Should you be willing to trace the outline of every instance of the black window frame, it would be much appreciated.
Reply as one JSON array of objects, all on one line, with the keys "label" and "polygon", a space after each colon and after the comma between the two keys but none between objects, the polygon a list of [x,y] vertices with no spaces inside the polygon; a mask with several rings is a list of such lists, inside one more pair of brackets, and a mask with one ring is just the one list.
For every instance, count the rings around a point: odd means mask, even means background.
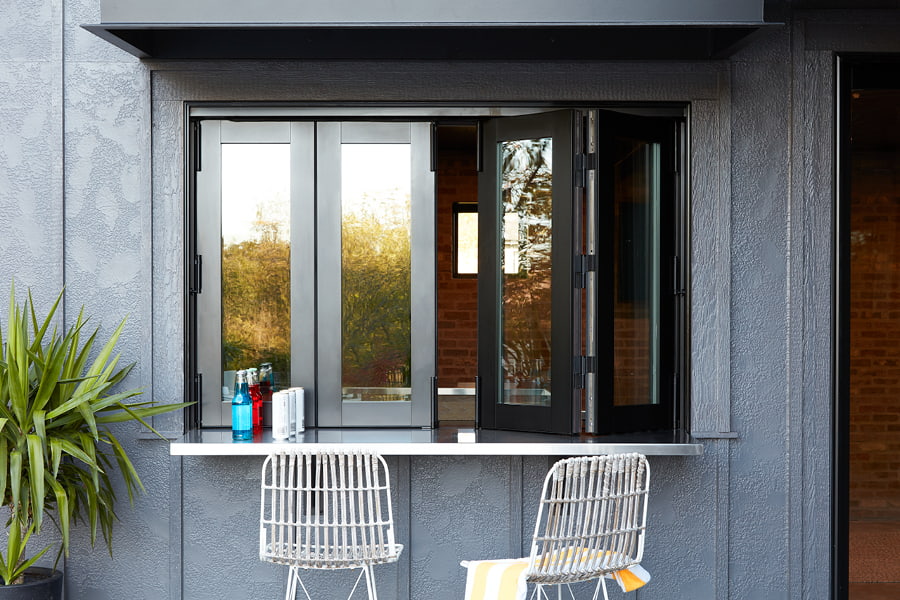
[{"label": "black window frame", "polygon": [[478,276],[478,272],[470,273],[461,273],[458,268],[459,252],[459,214],[467,214],[478,213],[478,203],[470,201],[458,201],[453,203],[452,210],[452,245],[451,249],[452,277],[459,279],[476,279]]},{"label": "black window frame", "polygon": [[[679,248],[677,275],[671,275],[670,287],[679,291],[679,307],[672,324],[676,329],[669,344],[680,375],[668,388],[672,399],[667,405],[668,414],[661,425],[644,426],[627,416],[615,421],[621,424],[612,429],[602,429],[592,433],[622,432],[655,429],[688,431],[689,427],[690,353],[690,211],[688,175],[689,106],[686,102],[654,105],[617,105],[612,109],[626,113],[647,115],[662,114],[674,124],[672,138],[674,151],[672,158],[675,174],[673,188],[678,208],[678,232],[674,237],[674,245]],[[189,102],[184,113],[186,151],[184,160],[186,193],[184,234],[185,244],[184,266],[185,270],[185,394],[188,399],[198,400],[203,376],[196,371],[196,353],[199,340],[196,320],[196,295],[202,291],[202,263],[196,253],[196,225],[199,218],[196,211],[196,182],[195,169],[200,160],[198,123],[203,117],[191,117]],[[585,415],[573,401],[565,420],[572,424],[570,433],[580,433]],[[203,428],[199,403],[186,410],[186,425],[188,429]],[[364,120],[437,121],[429,118],[379,119],[377,106],[372,106]],[[483,419],[483,410],[478,406],[475,427],[497,427]],[[447,118],[444,113],[438,121],[446,122],[472,123],[472,117]],[[566,354],[564,358],[574,370],[578,357]],[[532,107],[536,113],[549,112],[551,107]],[[481,166],[483,159],[483,145],[479,145],[478,161]],[[480,379],[476,383],[479,392],[485,382]],[[573,322],[573,335],[577,334],[578,324]],[[476,119],[480,130],[485,119]],[[283,120],[296,120],[296,117],[285,115]],[[573,391],[579,389],[577,382],[572,382]],[[598,405],[596,409],[598,414],[606,410]],[[340,117],[328,120],[349,120]],[[272,116],[260,120],[273,120]]]},{"label": "black window frame", "polygon": [[[526,117],[503,117],[483,122],[481,148],[492,148],[497,141],[530,137],[553,137],[554,186],[553,207],[553,291],[551,341],[553,369],[550,406],[512,406],[501,403],[502,361],[498,355],[502,317],[499,312],[499,205],[496,197],[496,157],[485,150],[479,193],[479,375],[477,385],[479,427],[565,434],[582,434],[592,410],[595,435],[688,428],[690,267],[686,150],[688,121],[683,114],[657,114],[639,109],[627,111],[594,110],[590,111],[567,110]],[[613,394],[614,336],[613,294],[597,293],[595,334],[599,341],[596,355],[583,346],[586,323],[582,324],[584,299],[579,281],[592,269],[600,280],[612,281],[615,255],[612,246],[599,247],[595,255],[578,257],[584,250],[584,207],[588,203],[586,185],[591,169],[596,172],[596,197],[599,238],[612,244],[614,221],[611,213],[613,148],[615,137],[633,134],[659,144],[662,224],[669,226],[660,232],[659,247],[660,332],[659,345],[660,375],[657,380],[657,403],[616,407]],[[596,403],[586,403],[583,390],[590,376],[596,383]],[[557,167],[571,163],[571,172]]]}]

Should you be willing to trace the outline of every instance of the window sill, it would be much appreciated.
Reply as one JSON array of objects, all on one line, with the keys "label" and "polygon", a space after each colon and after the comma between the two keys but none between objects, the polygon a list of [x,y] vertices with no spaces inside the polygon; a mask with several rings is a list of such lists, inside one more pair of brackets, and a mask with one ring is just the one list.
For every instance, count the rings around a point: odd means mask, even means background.
[{"label": "window sill", "polygon": [[374,450],[384,455],[415,456],[550,456],[595,455],[628,452],[636,452],[647,455],[694,456],[703,454],[703,445],[689,436],[680,432],[651,432],[602,436],[572,436],[488,430],[478,430],[443,427],[432,430],[410,429],[308,429],[299,441],[273,441],[270,429],[265,429],[253,441],[239,442],[231,440],[231,431],[224,429],[194,430],[171,442],[170,454],[174,456],[193,456],[264,455],[302,445],[313,450],[324,450],[352,446]]}]

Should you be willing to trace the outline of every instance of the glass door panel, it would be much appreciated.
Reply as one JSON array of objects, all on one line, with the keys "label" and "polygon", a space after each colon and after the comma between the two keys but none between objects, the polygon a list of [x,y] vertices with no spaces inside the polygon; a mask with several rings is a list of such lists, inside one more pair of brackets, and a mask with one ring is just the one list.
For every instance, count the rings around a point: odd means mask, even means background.
[{"label": "glass door panel", "polygon": [[411,278],[411,157],[409,144],[370,144],[341,144],[341,213],[342,401],[346,403],[395,401],[409,402],[411,397],[411,307],[410,300]]},{"label": "glass door panel", "polygon": [[614,350],[613,401],[616,406],[628,405],[658,404],[659,358],[660,255],[659,248],[660,214],[660,144],[627,138],[616,138],[615,143],[616,158],[613,170],[615,194],[612,200],[615,218],[614,245],[614,331]]},{"label": "glass door panel", "polygon": [[572,385],[573,337],[573,260],[574,244],[573,129],[577,120],[575,111],[557,111],[532,115],[488,120],[483,127],[484,166],[479,178],[479,244],[478,295],[479,315],[478,384],[479,426],[487,428],[569,433],[576,430],[575,392]]},{"label": "glass door panel", "polygon": [[328,427],[431,426],[431,395],[435,353],[434,178],[429,169],[430,128],[428,123],[318,122],[317,127],[317,195],[316,206],[318,327],[316,345],[319,425]]},{"label": "glass door panel", "polygon": [[503,376],[503,389],[497,400],[505,404],[550,406],[551,340],[552,222],[552,137],[500,142],[502,204],[502,237],[500,241],[502,281],[501,314],[501,344]]},{"label": "glass door panel", "polygon": [[221,206],[222,222],[221,267],[223,400],[232,400],[234,371],[258,366],[267,362],[272,364],[277,387],[284,387],[290,375],[291,291],[290,244],[290,144],[222,144],[222,183]]},{"label": "glass door panel", "polygon": [[196,174],[198,224],[196,228],[196,252],[202,262],[202,275],[194,285],[203,293],[196,294],[198,334],[202,340],[197,352],[197,370],[202,376],[201,410],[203,426],[230,426],[235,370],[258,368],[264,363],[272,363],[276,387],[288,386],[297,367],[292,344],[298,287],[293,280],[294,265],[305,252],[294,245],[297,236],[294,207],[298,191],[305,185],[297,166],[304,140],[295,134],[296,124],[284,122],[253,123],[222,120],[202,120],[199,125],[201,133],[200,166]]},{"label": "glass door panel", "polygon": [[[672,118],[639,116],[596,110],[597,167],[595,196],[588,200],[595,203],[594,218],[587,224],[596,231],[598,263],[595,294],[588,294],[594,301],[587,306],[588,324],[595,329],[598,369],[587,377],[596,378],[596,400],[588,403],[598,433],[671,428],[674,396],[679,385],[679,361],[674,342],[684,295],[677,288],[684,252],[678,249],[678,214],[674,186],[674,164],[675,123]],[[664,355],[661,348],[673,349]]]}]

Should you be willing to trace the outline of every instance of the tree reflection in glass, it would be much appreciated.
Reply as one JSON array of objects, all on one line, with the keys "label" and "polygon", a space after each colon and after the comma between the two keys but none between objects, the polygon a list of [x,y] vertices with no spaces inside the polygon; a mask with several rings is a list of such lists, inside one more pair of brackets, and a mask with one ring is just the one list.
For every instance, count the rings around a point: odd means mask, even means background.
[{"label": "tree reflection in glass", "polygon": [[342,392],[344,401],[410,401],[411,311],[410,298],[411,252],[410,243],[411,157],[409,144],[343,144],[341,164],[342,180],[341,198],[342,206]]},{"label": "tree reflection in glass", "polygon": [[502,290],[501,341],[503,384],[501,403],[550,405],[551,279],[552,215],[552,137],[537,139],[500,142],[503,225],[501,231]]},{"label": "tree reflection in glass", "polygon": [[[222,342],[223,370],[227,372],[272,362],[278,387],[288,384],[290,369],[290,146],[286,144],[222,144]],[[230,388],[234,383],[226,377],[222,384]]]}]

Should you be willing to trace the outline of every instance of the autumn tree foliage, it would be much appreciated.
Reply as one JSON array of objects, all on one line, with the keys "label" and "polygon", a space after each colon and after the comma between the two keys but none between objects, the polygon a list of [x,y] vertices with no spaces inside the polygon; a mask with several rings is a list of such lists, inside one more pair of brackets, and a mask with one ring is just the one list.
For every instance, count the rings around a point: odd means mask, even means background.
[{"label": "autumn tree foliage", "polygon": [[[410,235],[408,219],[377,211],[362,211],[344,214],[342,221],[342,386],[409,386],[410,356]],[[265,219],[260,209],[254,222],[252,239],[224,245],[222,256],[222,310],[223,370],[235,370],[272,362],[280,387],[289,383],[291,354],[290,285],[290,238],[279,223]]]}]

